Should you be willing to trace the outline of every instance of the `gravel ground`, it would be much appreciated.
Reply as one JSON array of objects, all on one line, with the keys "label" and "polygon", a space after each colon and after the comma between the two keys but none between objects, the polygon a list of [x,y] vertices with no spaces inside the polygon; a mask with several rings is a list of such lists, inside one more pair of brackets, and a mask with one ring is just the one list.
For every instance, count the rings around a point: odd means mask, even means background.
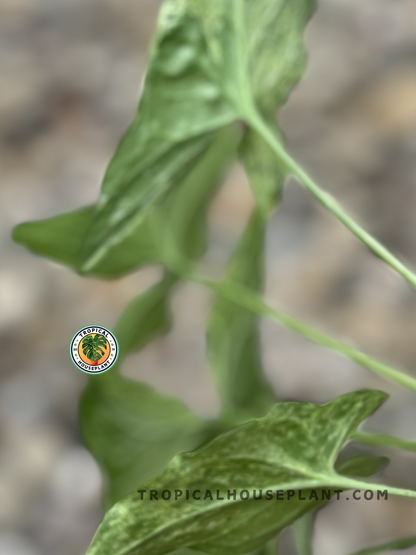
[{"label": "gravel ground", "polygon": [[[0,381],[0,525],[0,555],[79,555],[84,553],[102,516],[101,495],[102,483],[98,467],[81,442],[77,416],[78,397],[87,380],[66,355],[73,332],[93,320],[111,328],[128,300],[158,279],[158,268],[150,268],[117,281],[105,282],[83,278],[31,254],[11,242],[10,231],[15,224],[60,213],[95,201],[107,162],[135,112],[149,44],[155,26],[159,2],[152,0],[59,0],[0,0],[0,155],[1,159],[0,216]],[[371,232],[412,266],[416,267],[416,3],[412,0],[322,0],[306,34],[309,57],[308,72],[278,117],[291,154]],[[267,245],[268,261],[267,301],[364,350],[413,374],[416,363],[414,332],[416,298],[410,288],[345,231],[335,219],[324,212],[295,181],[288,182],[283,202],[270,222]],[[371,420],[367,428],[415,440],[416,407],[411,394],[267,321],[262,328],[265,371],[279,398],[325,402],[342,393],[363,387],[383,388],[392,398]],[[181,288],[174,301],[174,330],[127,361],[124,373],[179,396],[200,415],[214,416],[219,408],[204,357],[204,320],[209,304],[209,294],[189,283]],[[388,502],[333,503],[321,512],[317,521],[316,554],[342,555],[366,546],[415,533],[416,504],[412,501],[391,498]],[[225,263],[246,221],[253,202],[242,170],[234,167],[210,212],[211,244],[205,264],[215,272]],[[390,453],[393,462],[383,473],[383,480],[416,489],[413,455]],[[288,532],[283,533],[282,554],[292,554]]]}]

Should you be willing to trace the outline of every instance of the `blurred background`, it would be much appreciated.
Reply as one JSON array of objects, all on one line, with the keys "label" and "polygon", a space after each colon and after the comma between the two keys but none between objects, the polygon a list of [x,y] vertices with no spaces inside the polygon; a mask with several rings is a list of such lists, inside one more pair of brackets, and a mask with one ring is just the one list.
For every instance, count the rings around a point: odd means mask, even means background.
[{"label": "blurred background", "polygon": [[[155,0],[0,0],[0,116],[1,124],[0,249],[0,381],[0,555],[83,555],[102,517],[100,471],[80,439],[76,404],[87,379],[70,361],[67,348],[74,333],[82,326],[93,322],[112,328],[127,301],[158,279],[160,270],[152,267],[111,283],[82,278],[11,243],[11,228],[22,221],[40,219],[95,202],[105,168],[136,109],[149,43],[155,27],[159,2]],[[278,116],[289,150],[323,187],[335,195],[353,216],[412,267],[416,267],[416,7],[415,0],[323,0],[305,35],[310,58],[307,74]],[[288,182],[282,204],[270,222],[267,244],[267,302],[415,376],[416,296],[409,286],[367,251],[309,196],[295,181]],[[366,425],[366,429],[416,440],[416,403],[412,394],[272,323],[262,323],[264,364],[267,377],[280,399],[325,402],[342,393],[365,387],[382,388],[392,397]],[[204,356],[204,322],[211,297],[200,286],[182,285],[174,300],[174,330],[128,360],[123,372],[182,398],[198,415],[216,416],[219,405]],[[416,502],[392,497],[386,501],[334,502],[318,514],[314,552],[319,555],[343,555],[364,547],[415,534]],[[210,210],[210,246],[205,263],[219,272],[232,251],[254,203],[242,169],[234,167]],[[379,450],[393,459],[382,475],[382,481],[416,489],[415,455]],[[289,531],[282,533],[281,554],[293,554]],[[354,454],[368,452],[367,447],[349,447]]]}]

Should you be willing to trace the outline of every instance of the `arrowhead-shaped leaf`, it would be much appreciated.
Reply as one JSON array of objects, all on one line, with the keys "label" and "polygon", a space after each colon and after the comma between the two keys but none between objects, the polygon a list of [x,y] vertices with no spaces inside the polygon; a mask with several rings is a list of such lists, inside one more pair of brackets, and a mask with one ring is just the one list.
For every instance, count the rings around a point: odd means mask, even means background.
[{"label": "arrowhead-shaped leaf", "polygon": [[81,399],[80,408],[81,425],[84,441],[105,472],[106,482],[106,506],[110,507],[144,480],[147,480],[161,472],[166,465],[177,453],[195,448],[202,443],[205,438],[203,431],[205,424],[198,418],[178,399],[161,394],[148,385],[118,376],[110,370],[108,373],[91,377]]},{"label": "arrowhead-shaped leaf", "polygon": [[[175,457],[163,474],[139,488],[148,492],[143,501],[137,492],[131,493],[107,513],[88,551],[88,555],[161,555],[183,547],[190,547],[218,555],[247,553],[263,545],[281,530],[314,506],[293,496],[290,501],[263,500],[241,500],[238,493],[244,490],[301,490],[307,499],[310,489],[342,488],[345,483],[351,485],[351,481],[335,471],[334,465],[339,452],[345,442],[361,421],[380,405],[387,396],[381,392],[364,390],[344,395],[324,406],[294,402],[277,404],[266,417],[252,420],[218,437],[197,451]],[[197,490],[214,492],[214,500],[194,500],[183,495],[175,501],[149,501],[149,490],[176,490],[193,492]],[[218,490],[221,497],[227,499],[227,491],[236,489],[236,500],[218,500],[215,494]]]},{"label": "arrowhead-shaped leaf", "polygon": [[314,8],[315,0],[209,0],[165,0],[161,10],[157,31],[152,47],[144,89],[137,114],[108,168],[103,184],[100,198],[83,248],[82,259],[84,272],[92,269],[106,254],[110,247],[124,238],[142,221],[150,207],[179,182],[207,149],[220,129],[235,121],[243,120],[249,123],[253,113],[261,112],[269,116],[284,103],[290,89],[303,73],[305,56],[302,38],[305,25]]},{"label": "arrowhead-shaped leaf", "polygon": [[[14,229],[13,234],[14,241],[26,247],[35,253],[50,259],[55,262],[69,266],[76,271],[79,271],[79,251],[90,226],[94,211],[94,207],[88,207],[43,220],[21,224]],[[137,230],[124,239],[117,247],[110,250],[107,255],[94,270],[93,275],[105,278],[111,278],[120,276],[136,268],[153,263],[158,259],[151,218],[146,218]]]},{"label": "arrowhead-shaped leaf", "polygon": [[[263,415],[275,401],[274,396],[263,374],[260,351],[259,320],[255,314],[217,295],[210,312],[207,327],[207,348],[209,361],[222,402],[224,412],[238,412],[248,418]],[[265,223],[262,217],[255,211],[229,263],[226,274],[227,281],[238,283],[257,292],[262,291],[264,274],[264,241]]]},{"label": "arrowhead-shaped leaf", "polygon": [[[108,250],[107,254],[93,269],[92,274],[104,278],[116,278],[142,266],[162,262],[165,239],[164,234],[168,234],[175,242],[176,248],[187,257],[194,258],[202,254],[206,246],[206,213],[209,202],[216,191],[222,174],[235,153],[241,134],[235,129],[225,129],[217,138],[199,162],[175,190],[146,216],[138,227],[116,246]],[[13,230],[13,239],[37,254],[49,258],[55,262],[67,265],[76,271],[80,271],[80,250],[90,227],[94,212],[94,207],[88,207],[36,222],[23,223]]]}]

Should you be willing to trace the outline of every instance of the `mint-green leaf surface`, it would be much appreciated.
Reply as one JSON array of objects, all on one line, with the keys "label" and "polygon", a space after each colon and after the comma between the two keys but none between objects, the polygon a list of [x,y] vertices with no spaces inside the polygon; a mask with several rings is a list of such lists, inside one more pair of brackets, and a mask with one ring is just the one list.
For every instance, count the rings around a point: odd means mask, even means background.
[{"label": "mint-green leaf surface", "polygon": [[[175,190],[146,216],[138,227],[129,234],[116,246],[108,250],[107,254],[93,269],[92,274],[104,278],[118,277],[142,266],[162,262],[165,234],[169,234],[175,242],[177,249],[189,258],[200,256],[206,247],[206,213],[209,202],[216,191],[221,176],[235,153],[240,136],[238,129],[227,129],[220,134],[199,162]],[[85,237],[88,233],[94,212],[94,207],[88,207],[43,220],[20,224],[13,230],[13,239],[37,254],[49,258],[55,262],[67,265],[76,271],[80,271],[80,250]]]},{"label": "mint-green leaf surface", "polygon": [[[221,399],[224,413],[238,412],[248,418],[265,414],[275,401],[274,396],[264,377],[261,360],[259,330],[259,319],[255,314],[219,296],[216,296],[208,318],[207,329],[207,349],[209,362]],[[256,292],[262,292],[264,277],[264,245],[265,223],[259,213],[255,210],[228,265],[225,279],[245,286]]]},{"label": "mint-green leaf surface", "polygon": [[[225,496],[227,490],[302,490],[307,497],[310,489],[335,488],[355,482],[336,472],[334,465],[339,452],[353,430],[387,398],[383,392],[363,390],[344,395],[324,406],[307,403],[288,402],[276,405],[266,417],[252,420],[220,436],[196,451],[175,457],[161,476],[138,488],[144,490],[211,490]],[[132,492],[107,513],[88,551],[88,555],[161,555],[182,547],[191,547],[217,555],[242,554],[260,547],[313,506],[294,497],[289,501],[243,500],[186,500],[185,495],[174,501],[150,501],[148,496],[142,500],[137,492]]]},{"label": "mint-green leaf surface", "polygon": [[142,221],[150,207],[179,182],[207,149],[220,129],[232,122],[242,120],[249,123],[254,113],[271,114],[285,102],[289,89],[297,82],[304,70],[305,54],[302,39],[304,28],[314,8],[315,0],[209,0],[165,0],[162,6],[157,31],[152,46],[144,88],[136,117],[121,143],[106,172],[99,201],[82,252],[83,271],[89,271],[104,257],[111,246],[121,241]]}]

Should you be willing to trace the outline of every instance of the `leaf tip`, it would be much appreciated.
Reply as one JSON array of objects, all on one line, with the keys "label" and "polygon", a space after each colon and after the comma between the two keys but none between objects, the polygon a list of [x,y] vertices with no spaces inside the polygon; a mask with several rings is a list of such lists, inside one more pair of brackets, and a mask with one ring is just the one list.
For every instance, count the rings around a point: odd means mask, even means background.
[{"label": "leaf tip", "polygon": [[14,242],[18,244],[24,244],[24,231],[26,224],[22,223],[17,225],[13,228],[11,233],[11,237]]}]

